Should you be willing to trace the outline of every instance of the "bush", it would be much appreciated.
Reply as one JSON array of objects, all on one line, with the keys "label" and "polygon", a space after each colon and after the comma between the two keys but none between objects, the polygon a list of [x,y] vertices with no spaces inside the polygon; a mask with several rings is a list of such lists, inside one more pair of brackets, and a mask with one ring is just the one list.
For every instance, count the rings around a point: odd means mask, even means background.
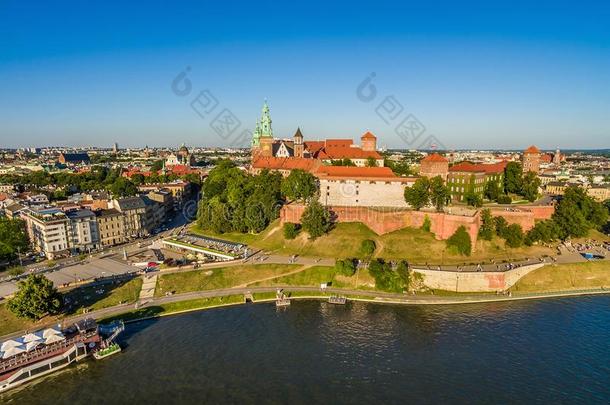
[{"label": "bush", "polygon": [[472,242],[468,233],[464,226],[460,226],[450,238],[446,241],[447,247],[454,247],[460,255],[470,256],[472,247]]},{"label": "bush", "polygon": [[354,275],[356,271],[355,259],[345,259],[343,260],[337,260],[335,264],[335,269],[339,274],[350,277]]},{"label": "bush", "polygon": [[430,232],[431,228],[431,221],[428,215],[425,215],[424,221],[422,225],[421,229],[427,232]]},{"label": "bush", "polygon": [[300,226],[299,224],[291,223],[285,223],[283,226],[283,233],[285,238],[291,240],[291,239],[295,239],[298,234],[300,231]]},{"label": "bush", "polygon": [[496,200],[498,204],[510,204],[512,203],[512,199],[510,196],[506,195],[500,195]]},{"label": "bush", "polygon": [[360,251],[365,258],[370,258],[374,254],[376,247],[375,241],[373,240],[367,239],[362,241]]},{"label": "bush", "polygon": [[483,203],[483,199],[482,199],[481,195],[477,194],[473,192],[468,192],[465,196],[465,200],[467,204],[468,205],[474,207],[482,207]]}]

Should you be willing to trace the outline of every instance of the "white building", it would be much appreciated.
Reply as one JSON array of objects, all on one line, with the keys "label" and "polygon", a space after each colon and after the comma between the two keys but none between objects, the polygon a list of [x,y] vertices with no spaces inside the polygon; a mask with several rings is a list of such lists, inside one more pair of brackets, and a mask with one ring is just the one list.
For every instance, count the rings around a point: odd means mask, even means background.
[{"label": "white building", "polygon": [[45,254],[47,258],[52,259],[63,256],[69,255],[69,235],[70,221],[64,212],[56,208],[48,209],[25,209],[21,215],[25,221],[30,240],[34,249],[37,251]]}]

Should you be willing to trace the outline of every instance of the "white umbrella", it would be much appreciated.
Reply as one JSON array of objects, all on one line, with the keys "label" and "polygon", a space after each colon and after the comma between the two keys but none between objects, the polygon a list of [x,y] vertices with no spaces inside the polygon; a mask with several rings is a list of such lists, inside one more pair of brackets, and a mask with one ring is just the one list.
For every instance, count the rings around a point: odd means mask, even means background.
[{"label": "white umbrella", "polygon": [[2,344],[0,347],[0,351],[1,351],[5,352],[11,348],[15,347],[20,346],[23,344],[22,338],[17,338],[19,339],[11,339],[4,342]]},{"label": "white umbrella", "polygon": [[53,328],[48,328],[44,330],[42,334],[43,338],[48,338],[49,336],[56,335],[62,335],[61,331],[58,330]]},{"label": "white umbrella", "polygon": [[50,344],[56,342],[65,340],[65,337],[62,335],[51,335],[46,338],[44,343],[46,344]]},{"label": "white umbrella", "polygon": [[42,344],[42,341],[31,341],[26,344],[26,349],[28,352],[34,349],[41,344]]},{"label": "white umbrella", "polygon": [[35,332],[37,333],[29,333],[23,336],[23,342],[26,343],[34,342],[43,340],[42,334],[39,332]]},{"label": "white umbrella", "polygon": [[5,359],[16,355],[20,353],[22,353],[26,351],[25,347],[21,346],[15,346],[17,347],[12,347],[4,352],[2,358]]}]

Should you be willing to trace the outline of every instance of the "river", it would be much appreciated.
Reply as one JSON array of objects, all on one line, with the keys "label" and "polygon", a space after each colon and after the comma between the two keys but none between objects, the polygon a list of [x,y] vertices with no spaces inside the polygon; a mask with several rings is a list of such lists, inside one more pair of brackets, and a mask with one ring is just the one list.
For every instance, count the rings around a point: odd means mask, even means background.
[{"label": "river", "polygon": [[25,404],[110,404],[323,403],[333,404],[374,403],[607,403],[610,398],[610,296],[597,296],[529,301],[443,306],[403,306],[356,303],[340,306],[314,301],[293,302],[290,308],[279,310],[269,303],[209,310],[128,325],[120,339],[124,352],[101,361],[90,360],[29,385],[0,396],[0,403]]}]

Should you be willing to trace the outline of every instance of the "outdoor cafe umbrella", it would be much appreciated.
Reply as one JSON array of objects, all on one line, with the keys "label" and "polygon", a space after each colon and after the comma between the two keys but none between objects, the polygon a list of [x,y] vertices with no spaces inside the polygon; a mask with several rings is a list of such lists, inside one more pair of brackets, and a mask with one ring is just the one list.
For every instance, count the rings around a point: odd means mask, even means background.
[{"label": "outdoor cafe umbrella", "polygon": [[8,349],[9,350],[4,351],[2,358],[5,359],[16,355],[25,352],[26,350],[24,346],[16,346]]},{"label": "outdoor cafe umbrella", "polygon": [[0,347],[0,351],[5,352],[11,348],[20,346],[24,343],[23,342],[20,337],[19,339],[11,339],[4,342],[2,344]]}]

